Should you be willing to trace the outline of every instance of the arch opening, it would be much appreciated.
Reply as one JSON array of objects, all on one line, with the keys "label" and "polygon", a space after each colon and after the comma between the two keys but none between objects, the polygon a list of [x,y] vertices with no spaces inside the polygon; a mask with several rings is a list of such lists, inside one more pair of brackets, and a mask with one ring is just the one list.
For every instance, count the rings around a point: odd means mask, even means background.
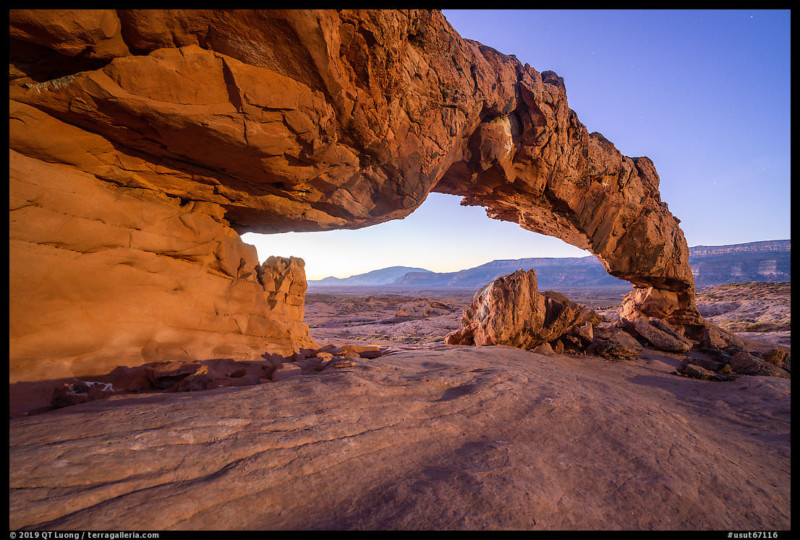
[{"label": "arch opening", "polygon": [[[80,372],[125,358],[261,354],[265,342],[286,352],[298,347],[298,290],[305,278],[296,261],[275,258],[260,265],[254,248],[241,242],[240,233],[356,229],[403,218],[419,207],[432,192],[460,196],[467,205],[485,207],[490,217],[591,250],[611,274],[636,285],[629,306],[680,323],[698,322],[687,246],[677,221],[659,197],[657,172],[648,158],[626,158],[601,135],[588,132],[568,106],[563,79],[458,35],[439,12],[343,12],[329,11],[257,12],[234,10],[197,14],[190,11],[164,12],[165,19],[134,11],[121,16],[112,41],[125,47],[104,47],[103,62],[49,84],[34,84],[39,74],[19,72],[9,81],[11,230],[12,371],[16,377],[35,367],[37,377],[55,368]],[[81,63],[106,40],[106,32],[77,34]],[[60,52],[58,31],[21,38]],[[282,30],[307,37],[300,41],[276,39]],[[165,20],[180,36],[150,27]],[[53,21],[31,12],[36,24],[48,29]],[[67,9],[58,19],[67,21],[83,16]]]},{"label": "arch opening", "polygon": [[453,273],[483,265],[492,261],[543,258],[584,258],[592,254],[552,237],[521,229],[517,224],[489,218],[482,207],[469,207],[460,205],[461,197],[432,192],[423,204],[405,218],[355,230],[264,234],[244,233],[241,240],[255,246],[261,261],[274,254],[304,258],[307,279],[311,282],[329,277],[344,278],[392,266],[404,266],[424,269],[436,273]]}]

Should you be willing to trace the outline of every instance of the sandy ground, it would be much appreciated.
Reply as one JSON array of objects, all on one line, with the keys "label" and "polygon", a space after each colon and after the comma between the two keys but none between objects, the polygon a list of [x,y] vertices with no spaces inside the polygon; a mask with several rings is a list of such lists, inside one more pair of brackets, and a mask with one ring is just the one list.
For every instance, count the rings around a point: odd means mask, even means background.
[{"label": "sandy ground", "polygon": [[[330,367],[263,384],[184,393],[126,394],[9,420],[10,529],[166,530],[171,529],[312,529],[735,530],[790,530],[790,379],[744,375],[730,382],[701,381],[674,374],[682,355],[645,350],[636,361],[612,362],[593,356],[542,355],[509,347],[445,347],[440,339],[455,327],[473,294],[421,295],[395,294],[339,295],[308,294],[306,320],[319,343],[383,343],[386,354],[339,369]],[[607,307],[611,297],[596,292],[581,301],[599,308]]]},{"label": "sandy ground", "polygon": [[304,321],[309,325],[312,337],[319,342],[339,344],[352,341],[382,345],[417,344],[443,342],[446,334],[460,327],[462,311],[471,303],[474,292],[442,294],[433,297],[408,294],[380,294],[363,296],[359,294],[311,294],[307,295]]}]

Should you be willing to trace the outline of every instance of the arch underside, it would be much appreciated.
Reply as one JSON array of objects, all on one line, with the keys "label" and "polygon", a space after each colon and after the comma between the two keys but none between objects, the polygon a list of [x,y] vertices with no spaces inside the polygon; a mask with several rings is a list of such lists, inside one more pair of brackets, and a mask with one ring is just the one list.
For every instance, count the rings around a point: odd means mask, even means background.
[{"label": "arch underside", "polygon": [[[65,356],[91,363],[94,350],[125,341],[126,350],[191,350],[201,340],[205,351],[214,351],[215,344],[162,328],[204,330],[181,310],[200,309],[217,333],[244,336],[237,343],[250,351],[256,338],[302,331],[302,310],[281,307],[281,302],[299,302],[287,276],[300,276],[303,268],[282,263],[281,272],[260,269],[252,247],[242,243],[237,234],[358,228],[404,217],[419,207],[431,191],[462,196],[463,204],[484,206],[491,218],[515,222],[525,229],[559,238],[596,255],[609,273],[637,287],[628,298],[630,315],[640,311],[685,325],[699,322],[686,243],[678,221],[660,199],[658,175],[650,159],[625,157],[599,133],[589,133],[568,105],[563,80],[457,34],[438,11],[216,10],[11,10],[10,88],[12,333],[22,364],[39,355],[35,317],[46,317],[51,329],[96,305],[104,306],[108,336]],[[171,305],[168,316],[146,307],[113,309],[122,299]],[[113,319],[121,317],[136,336],[126,341],[113,335]],[[44,294],[54,263],[61,270],[62,289]],[[94,272],[95,289],[105,284],[116,293],[100,295],[84,285],[86,272]],[[286,350],[296,349],[303,340],[279,339]],[[269,322],[275,313],[285,318],[276,326]],[[143,327],[135,317],[150,317]]]}]

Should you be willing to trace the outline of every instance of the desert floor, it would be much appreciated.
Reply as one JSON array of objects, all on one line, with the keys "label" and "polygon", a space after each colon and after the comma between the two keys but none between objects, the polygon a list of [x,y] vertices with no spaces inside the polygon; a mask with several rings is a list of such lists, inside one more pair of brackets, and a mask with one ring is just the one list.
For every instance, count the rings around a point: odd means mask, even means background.
[{"label": "desert floor", "polygon": [[[397,288],[343,287],[320,287],[309,290],[306,297],[306,311],[304,320],[309,326],[312,337],[321,342],[337,344],[353,342],[388,345],[443,343],[445,335],[460,327],[462,311],[470,304],[475,293],[473,289],[439,290],[412,290]],[[617,307],[629,288],[567,288],[558,290],[572,300],[594,308],[602,313]]]},{"label": "desert floor", "polygon": [[[441,338],[459,324],[460,312],[472,299],[472,292],[308,291],[306,321],[319,344],[381,344],[383,356],[264,384],[182,393],[122,394],[44,413],[10,418],[10,527],[42,529],[655,529],[790,530],[790,379],[746,375],[729,382],[698,381],[673,374],[683,356],[646,349],[636,361],[614,362],[591,356],[543,355],[504,346],[482,347],[445,346]],[[590,291],[586,296],[563,290],[571,299],[602,309],[615,305],[626,291]]]}]

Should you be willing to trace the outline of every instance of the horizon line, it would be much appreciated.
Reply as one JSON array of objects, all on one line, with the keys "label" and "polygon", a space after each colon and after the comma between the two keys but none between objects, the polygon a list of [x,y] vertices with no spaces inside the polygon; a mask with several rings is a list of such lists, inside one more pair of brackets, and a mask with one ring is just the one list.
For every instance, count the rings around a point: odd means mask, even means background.
[{"label": "horizon line", "polygon": [[[493,259],[483,263],[458,270],[446,272],[437,272],[422,267],[401,265],[394,265],[386,267],[381,267],[344,277],[340,277],[332,275],[317,279],[307,279],[308,282],[317,282],[332,278],[342,280],[365,275],[374,272],[395,268],[413,268],[432,273],[443,274],[448,274],[455,273],[480,267],[493,262],[508,262],[538,259],[564,259],[562,260],[592,258],[597,259],[597,256],[591,254],[581,257],[524,257],[513,259]],[[767,243],[772,242],[791,242],[790,238],[780,239],[762,240],[732,244],[706,245],[704,244],[692,246],[688,246],[690,250],[698,248],[721,248],[733,246],[743,246],[751,244]]]}]

